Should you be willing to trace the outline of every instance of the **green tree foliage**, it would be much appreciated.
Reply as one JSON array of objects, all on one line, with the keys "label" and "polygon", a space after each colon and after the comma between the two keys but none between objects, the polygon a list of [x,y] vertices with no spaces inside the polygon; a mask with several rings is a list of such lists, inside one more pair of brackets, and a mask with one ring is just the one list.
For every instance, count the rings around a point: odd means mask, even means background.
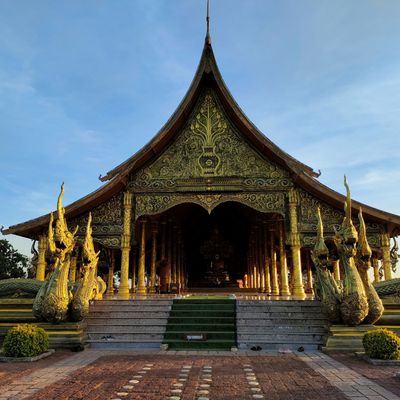
[{"label": "green tree foliage", "polygon": [[28,257],[18,252],[8,241],[4,239],[0,239],[0,279],[17,278],[25,278],[28,270],[30,266]]}]

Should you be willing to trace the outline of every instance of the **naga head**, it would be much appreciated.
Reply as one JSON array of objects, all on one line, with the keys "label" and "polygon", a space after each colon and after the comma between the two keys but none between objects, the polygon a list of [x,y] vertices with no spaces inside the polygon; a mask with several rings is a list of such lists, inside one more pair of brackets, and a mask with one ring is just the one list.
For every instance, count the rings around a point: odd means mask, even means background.
[{"label": "naga head", "polygon": [[55,225],[55,231],[53,234],[53,222],[54,218],[51,212],[49,227],[49,247],[51,252],[59,254],[60,259],[64,259],[67,254],[73,251],[75,244],[75,236],[79,228],[78,225],[72,234],[69,230],[65,218],[65,210],[62,206],[62,200],[64,193],[64,183],[62,183],[61,190],[58,198],[57,205],[58,216]]},{"label": "naga head", "polygon": [[369,268],[370,264],[370,260],[372,255],[372,251],[367,240],[366,227],[362,213],[362,209],[360,206],[360,210],[358,216],[360,224],[359,235],[358,247],[357,248],[358,257],[361,263],[365,268]]},{"label": "naga head", "polygon": [[323,224],[319,206],[317,209],[317,218],[318,222],[317,229],[317,236],[315,245],[312,254],[313,260],[317,267],[321,267],[326,268],[328,263],[329,250],[325,243],[324,236],[323,228]]},{"label": "naga head", "polygon": [[84,268],[89,269],[96,268],[97,266],[100,251],[96,253],[94,247],[91,223],[92,225],[92,216],[89,212],[88,222],[87,226],[85,239],[83,247]]},{"label": "naga head", "polygon": [[346,198],[344,206],[345,217],[344,218],[341,226],[338,232],[335,232],[335,241],[338,245],[339,242],[342,248],[342,249],[348,257],[353,257],[356,253],[356,246],[358,238],[358,234],[356,229],[352,221],[351,214],[351,197],[350,190],[349,186],[347,182],[346,176],[344,176],[344,184],[346,188]]}]

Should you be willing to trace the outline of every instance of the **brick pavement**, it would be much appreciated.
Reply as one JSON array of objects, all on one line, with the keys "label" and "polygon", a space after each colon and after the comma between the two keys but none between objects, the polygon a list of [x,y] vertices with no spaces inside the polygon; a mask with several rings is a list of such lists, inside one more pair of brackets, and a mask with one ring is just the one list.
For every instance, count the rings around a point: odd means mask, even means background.
[{"label": "brick pavement", "polygon": [[345,353],[338,354],[333,354],[331,357],[349,367],[370,380],[381,386],[385,387],[385,388],[400,397],[400,379],[395,376],[396,374],[400,372],[400,366],[390,366],[386,365],[377,367],[366,362],[353,354]]},{"label": "brick pavement", "polygon": [[0,387],[0,399],[20,399],[29,398],[35,400],[43,399],[72,400],[84,399],[93,400],[113,399],[170,400],[199,399],[227,400],[266,399],[277,400],[304,399],[311,400],[315,399],[334,400],[350,398],[358,399],[393,400],[399,397],[347,367],[338,361],[321,353],[293,353],[287,354],[243,352],[234,353],[228,352],[122,352],[95,350],[89,350],[60,360],[51,365],[38,369]]},{"label": "brick pavement", "polygon": [[[338,361],[322,353],[303,353],[297,354],[297,357],[304,361],[309,366],[322,375],[327,378],[329,382],[343,393],[350,399],[388,400],[396,400],[400,399],[397,395],[387,390],[381,386]],[[376,368],[378,372],[380,367]]]}]

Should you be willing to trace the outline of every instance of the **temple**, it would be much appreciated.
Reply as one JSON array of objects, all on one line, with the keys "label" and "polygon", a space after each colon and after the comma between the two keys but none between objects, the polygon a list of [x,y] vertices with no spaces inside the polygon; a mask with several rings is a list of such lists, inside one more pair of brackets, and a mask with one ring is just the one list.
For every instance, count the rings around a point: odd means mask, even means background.
[{"label": "temple", "polygon": [[[114,274],[120,270],[120,282],[117,297],[126,300],[133,294],[172,293],[187,290],[226,289],[258,291],[267,295],[303,297],[313,291],[313,266],[310,255],[317,238],[317,211],[319,207],[324,224],[326,241],[334,279],[340,280],[341,271],[332,238],[343,221],[345,197],[320,183],[316,171],[292,157],[273,143],[250,122],[233,98],[223,80],[218,68],[208,30],[198,69],[188,91],[175,112],[152,140],[135,154],[100,178],[104,185],[94,192],[66,207],[65,216],[70,228],[79,226],[77,237],[78,246],[72,255],[69,279],[74,282],[79,273],[81,254],[90,212],[95,249],[100,251],[99,271],[108,285],[107,294],[114,294]],[[393,267],[390,252],[390,239],[400,233],[400,217],[353,201],[352,210],[355,216],[362,205],[368,241],[372,249],[372,263],[375,281],[392,279]],[[18,235],[38,241],[37,280],[45,280],[47,239],[50,213],[38,218],[9,227],[3,233]],[[354,218],[354,224],[358,229],[359,223]]]}]

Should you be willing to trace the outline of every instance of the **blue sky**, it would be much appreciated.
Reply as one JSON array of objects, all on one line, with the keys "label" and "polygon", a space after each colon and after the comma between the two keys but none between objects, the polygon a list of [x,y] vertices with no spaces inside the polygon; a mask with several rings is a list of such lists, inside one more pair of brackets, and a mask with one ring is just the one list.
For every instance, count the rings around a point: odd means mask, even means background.
[{"label": "blue sky", "polygon": [[[0,225],[9,226],[47,213],[55,207],[60,183],[64,180],[66,184],[65,205],[101,186],[98,177],[122,162],[152,138],[173,112],[188,88],[197,67],[205,37],[205,0],[79,0],[49,1],[14,0],[0,2],[0,133],[1,137],[0,178]],[[301,161],[322,172],[320,181],[343,194],[342,180],[344,172],[348,175],[354,199],[400,215],[400,1],[396,0],[213,0],[211,6],[211,27],[213,47],[222,74],[233,95],[248,117],[275,143]],[[8,236],[13,244],[23,252],[28,252],[30,243]]]}]

